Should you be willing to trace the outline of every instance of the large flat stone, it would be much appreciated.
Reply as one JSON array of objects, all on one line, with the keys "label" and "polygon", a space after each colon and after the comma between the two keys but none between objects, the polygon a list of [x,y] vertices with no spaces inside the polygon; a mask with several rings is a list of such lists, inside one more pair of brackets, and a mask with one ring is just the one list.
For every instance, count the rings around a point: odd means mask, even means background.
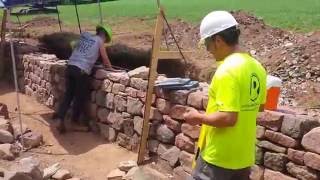
[{"label": "large flat stone", "polygon": [[309,151],[314,152],[318,154],[320,154],[320,127],[313,129],[305,135],[304,135],[301,143],[304,148]]},{"label": "large flat stone", "polygon": [[303,151],[296,150],[289,148],[287,154],[289,160],[295,163],[300,165],[304,165],[304,158],[305,152]]},{"label": "large flat stone", "polygon": [[303,166],[297,165],[291,162],[290,162],[286,165],[288,173],[291,175],[299,179],[304,180],[316,180],[320,179],[320,177],[316,171],[306,167],[307,166]]},{"label": "large flat stone", "polygon": [[261,126],[265,127],[274,131],[276,131],[280,130],[284,116],[284,114],[277,112],[269,111],[265,111],[260,113],[257,119],[257,124]]},{"label": "large flat stone", "polygon": [[174,143],[175,135],[173,131],[169,129],[166,125],[159,125],[161,126],[157,129],[156,134],[157,132],[157,139],[162,142],[165,143],[172,144]]},{"label": "large flat stone", "polygon": [[181,129],[182,133],[183,133],[188,136],[192,138],[193,139],[198,139],[199,137],[200,131],[200,127],[198,126],[193,126],[189,124],[185,123],[183,123],[181,127]]},{"label": "large flat stone", "polygon": [[184,150],[190,153],[194,153],[195,147],[195,145],[191,138],[190,138],[186,136],[182,133],[180,133],[180,134],[176,136],[175,141],[175,145],[182,150]]},{"label": "large flat stone", "polygon": [[304,156],[304,161],[305,165],[309,167],[318,171],[320,171],[320,155],[314,153],[308,152],[306,152]]},{"label": "large flat stone", "polygon": [[278,153],[274,153],[266,152],[264,156],[264,166],[273,170],[277,171],[284,172],[286,168],[286,163],[288,162],[287,157],[285,154]]},{"label": "large flat stone", "polygon": [[168,161],[171,167],[173,167],[177,164],[179,157],[180,153],[180,149],[175,146],[172,147],[165,152],[160,156],[161,158]]},{"label": "large flat stone", "polygon": [[267,169],[265,169],[264,176],[264,180],[296,180],[298,179],[288,176],[287,176],[279,172],[274,171]]},{"label": "large flat stone", "polygon": [[286,152],[286,148],[279,146],[268,141],[259,141],[257,144],[257,146],[264,148],[268,150],[269,150],[280,153],[284,153]]},{"label": "large flat stone", "polygon": [[283,146],[290,148],[294,148],[294,147],[298,146],[298,141],[292,138],[281,133],[268,130],[265,133],[265,135],[266,139],[267,139],[275,143],[280,144]]}]

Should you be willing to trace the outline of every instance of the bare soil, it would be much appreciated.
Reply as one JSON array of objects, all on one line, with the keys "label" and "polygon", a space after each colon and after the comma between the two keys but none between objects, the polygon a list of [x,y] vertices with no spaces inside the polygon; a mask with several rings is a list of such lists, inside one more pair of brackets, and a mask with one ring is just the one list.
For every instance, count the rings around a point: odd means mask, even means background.
[{"label": "bare soil", "polygon": [[[58,134],[55,128],[55,122],[49,119],[54,111],[40,104],[30,97],[20,94],[21,105],[22,109],[22,122],[35,132],[43,133],[45,144],[39,148],[33,149],[23,154],[20,158],[28,156],[33,156],[39,159],[43,168],[47,167],[55,163],[59,162],[63,168],[68,170],[73,173],[75,177],[80,177],[85,180],[101,180],[106,179],[107,174],[118,166],[119,162],[130,160],[136,160],[137,156],[136,154],[113,144],[106,143],[101,137],[92,133],[70,132],[64,135]],[[0,83],[0,102],[7,104],[12,121],[17,121],[16,106],[16,95],[14,92],[13,88],[6,84]],[[0,160],[0,167],[8,167],[15,163]]]}]

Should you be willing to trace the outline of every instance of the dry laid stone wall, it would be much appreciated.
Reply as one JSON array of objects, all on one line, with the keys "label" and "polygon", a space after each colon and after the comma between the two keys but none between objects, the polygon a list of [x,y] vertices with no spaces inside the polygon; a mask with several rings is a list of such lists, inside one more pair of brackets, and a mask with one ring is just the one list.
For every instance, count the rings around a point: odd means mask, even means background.
[{"label": "dry laid stone wall", "polygon": [[[286,179],[298,179],[315,180],[320,178],[320,121],[307,116],[287,114],[276,112],[267,111],[260,114],[257,123],[257,135],[256,164],[252,169],[251,178],[256,180],[267,179],[281,180]],[[99,132],[103,138],[110,142],[115,142],[128,150],[137,151],[142,131],[143,117],[148,79],[149,68],[141,67],[129,72],[110,72],[103,69],[95,69],[91,79],[91,87],[90,102],[88,106],[92,129]],[[184,122],[182,115],[191,107],[204,112],[208,101],[208,84],[200,82],[200,88],[190,90],[166,91],[155,87],[150,116],[150,123],[148,145],[149,155],[157,157],[159,165],[168,172],[173,174],[174,179],[182,179],[190,175],[192,160],[194,156],[196,144],[201,126],[192,126]],[[39,101],[51,107],[56,108],[63,95],[65,88],[64,72],[66,68],[66,61],[58,60],[54,55],[24,55],[24,70],[26,94],[35,97]],[[157,79],[166,79],[162,75]]]}]

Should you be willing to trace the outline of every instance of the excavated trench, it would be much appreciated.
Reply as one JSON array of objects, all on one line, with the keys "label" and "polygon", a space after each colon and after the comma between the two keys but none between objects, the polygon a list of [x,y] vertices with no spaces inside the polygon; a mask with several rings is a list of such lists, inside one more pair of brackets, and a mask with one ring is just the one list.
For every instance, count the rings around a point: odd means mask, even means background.
[{"label": "excavated trench", "polygon": [[[151,49],[146,50],[133,48],[123,44],[115,44],[106,48],[109,57],[111,61],[112,65],[128,70],[132,70],[138,67],[145,66],[149,67],[150,63],[151,53]],[[49,35],[45,35],[39,38],[39,41],[45,52],[46,53],[54,54],[60,59],[68,59],[72,52],[70,42],[77,39],[80,36],[76,34],[63,32],[64,33],[54,33]],[[169,59],[165,60],[160,60],[158,64],[158,73],[165,74],[169,77],[182,77],[186,75],[185,66],[186,66],[182,60],[172,60]]]}]

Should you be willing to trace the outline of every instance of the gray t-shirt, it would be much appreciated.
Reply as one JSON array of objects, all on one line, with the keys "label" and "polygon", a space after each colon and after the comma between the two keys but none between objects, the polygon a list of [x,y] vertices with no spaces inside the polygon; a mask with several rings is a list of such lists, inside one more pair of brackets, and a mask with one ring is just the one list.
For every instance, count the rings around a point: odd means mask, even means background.
[{"label": "gray t-shirt", "polygon": [[92,69],[100,54],[99,51],[100,45],[103,43],[101,38],[99,36],[93,35],[87,32],[85,32],[80,35],[80,38],[73,51],[68,63],[69,65],[73,65],[78,67],[82,70],[86,72],[88,74],[90,74]]}]

